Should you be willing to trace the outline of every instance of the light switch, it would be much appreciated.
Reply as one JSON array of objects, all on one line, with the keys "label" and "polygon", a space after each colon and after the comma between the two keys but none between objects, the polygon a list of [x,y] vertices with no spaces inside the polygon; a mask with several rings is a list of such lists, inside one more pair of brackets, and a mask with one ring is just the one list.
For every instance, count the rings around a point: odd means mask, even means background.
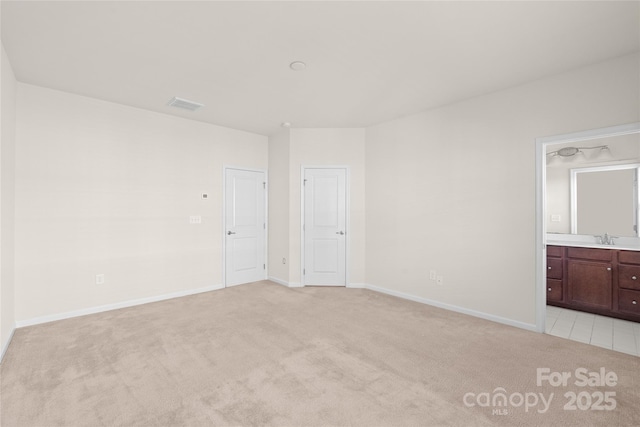
[{"label": "light switch", "polygon": [[190,216],[190,224],[200,224],[202,222],[201,217],[202,216]]}]

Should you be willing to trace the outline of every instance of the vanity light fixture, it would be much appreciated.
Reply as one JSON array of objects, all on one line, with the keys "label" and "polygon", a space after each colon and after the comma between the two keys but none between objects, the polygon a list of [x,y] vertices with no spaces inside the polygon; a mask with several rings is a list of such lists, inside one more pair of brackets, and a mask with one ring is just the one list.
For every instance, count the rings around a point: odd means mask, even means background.
[{"label": "vanity light fixture", "polygon": [[547,156],[550,157],[561,156],[559,157],[567,158],[572,157],[578,154],[584,152],[581,150],[589,150],[600,149],[601,152],[610,150],[606,144],[601,146],[589,147],[565,147],[555,151],[547,153]]}]

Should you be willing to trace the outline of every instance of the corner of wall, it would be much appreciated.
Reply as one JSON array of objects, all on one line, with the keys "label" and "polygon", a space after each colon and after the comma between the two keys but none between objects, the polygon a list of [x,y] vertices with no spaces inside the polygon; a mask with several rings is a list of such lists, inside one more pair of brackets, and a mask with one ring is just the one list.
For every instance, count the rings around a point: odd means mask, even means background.
[{"label": "corner of wall", "polygon": [[4,360],[4,358],[11,342],[15,332],[16,328],[15,323],[11,329],[6,341],[3,341],[2,346],[1,348],[0,346],[0,365]]},{"label": "corner of wall", "polygon": [[15,329],[15,249],[14,241],[15,219],[15,148],[16,126],[16,96],[17,82],[7,54],[0,42],[0,152],[0,294],[0,339],[1,359],[9,344]]},{"label": "corner of wall", "polygon": [[270,279],[277,283],[288,284],[290,278],[288,266],[290,262],[289,227],[289,209],[288,204],[290,192],[289,187],[290,178],[289,169],[291,130],[283,127],[279,132],[269,137],[268,158],[268,173],[269,189],[268,196],[269,212],[268,269]]}]

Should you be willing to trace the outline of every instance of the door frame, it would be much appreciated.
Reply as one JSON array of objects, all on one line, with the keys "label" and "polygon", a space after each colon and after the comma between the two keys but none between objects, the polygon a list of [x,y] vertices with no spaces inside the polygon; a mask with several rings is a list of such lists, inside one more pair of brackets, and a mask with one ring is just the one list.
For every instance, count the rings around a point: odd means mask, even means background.
[{"label": "door frame", "polygon": [[226,268],[226,240],[225,236],[227,228],[226,219],[226,178],[227,170],[236,170],[252,172],[264,173],[265,183],[264,210],[265,222],[264,257],[264,262],[265,266],[264,273],[264,280],[268,279],[268,231],[269,227],[268,204],[268,193],[269,187],[268,174],[267,170],[233,166],[227,165],[223,165],[222,176],[222,219],[221,223],[222,255],[222,283],[224,288],[230,287],[227,285]]},{"label": "door frame", "polygon": [[545,333],[546,307],[546,220],[547,215],[546,196],[546,146],[553,144],[577,142],[600,138],[640,133],[640,122],[589,130],[567,134],[536,138],[535,142],[536,146],[536,245],[536,290],[535,295],[536,311],[536,332]]},{"label": "door frame", "polygon": [[300,210],[301,214],[300,219],[300,286],[306,286],[304,273],[305,263],[305,233],[304,229],[305,211],[305,199],[304,182],[306,169],[345,169],[345,195],[346,199],[345,208],[346,221],[345,250],[345,287],[349,286],[350,258],[350,236],[351,232],[350,221],[350,166],[346,165],[301,165],[300,182]]}]

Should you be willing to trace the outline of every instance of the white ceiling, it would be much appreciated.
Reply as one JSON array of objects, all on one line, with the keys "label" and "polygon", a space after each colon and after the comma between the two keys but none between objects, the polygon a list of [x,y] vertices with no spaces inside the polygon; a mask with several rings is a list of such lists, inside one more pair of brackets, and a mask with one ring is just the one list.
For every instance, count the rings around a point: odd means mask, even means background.
[{"label": "white ceiling", "polygon": [[[2,41],[19,81],[252,132],[270,135],[286,120],[296,127],[361,127],[472,97],[640,50],[640,2],[367,2],[182,2],[178,1],[108,2],[14,2],[2,0]],[[165,105],[175,95],[207,105],[195,113],[183,112]],[[306,70],[294,73],[288,66],[297,59],[309,64]]]}]

